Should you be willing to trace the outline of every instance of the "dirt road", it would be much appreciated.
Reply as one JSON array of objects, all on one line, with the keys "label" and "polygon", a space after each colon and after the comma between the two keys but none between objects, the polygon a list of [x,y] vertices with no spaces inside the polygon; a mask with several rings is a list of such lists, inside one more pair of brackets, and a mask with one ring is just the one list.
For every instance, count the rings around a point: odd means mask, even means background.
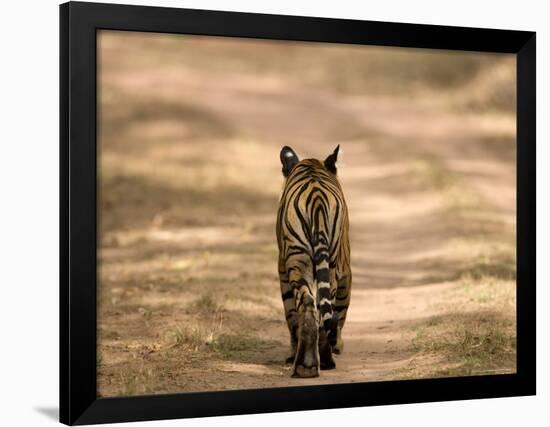
[{"label": "dirt road", "polygon": [[[513,117],[501,115],[466,115],[438,108],[437,104],[377,96],[351,96],[328,90],[322,91],[272,76],[230,75],[179,67],[156,68],[153,63],[133,68],[132,57],[120,57],[122,44],[106,43],[101,71],[101,229],[99,309],[98,394],[103,395],[136,394],[269,387],[504,372],[515,371],[515,125]],[[290,367],[282,363],[289,345],[276,271],[275,215],[282,183],[278,153],[283,144],[292,146],[300,156],[323,158],[339,143],[344,153],[339,164],[339,175],[350,210],[353,281],[352,302],[344,332],[345,350],[336,360],[337,368],[314,379],[290,379]]]}]

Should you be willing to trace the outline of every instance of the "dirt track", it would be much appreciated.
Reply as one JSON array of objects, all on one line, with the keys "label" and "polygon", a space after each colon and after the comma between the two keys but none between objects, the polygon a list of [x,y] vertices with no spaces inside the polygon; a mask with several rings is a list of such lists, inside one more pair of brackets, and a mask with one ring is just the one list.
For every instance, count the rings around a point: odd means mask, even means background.
[{"label": "dirt track", "polygon": [[[428,352],[421,346],[427,334],[456,334],[453,324],[476,328],[472,346],[484,346],[484,324],[504,325],[505,333],[514,330],[515,128],[513,117],[457,114],[422,104],[386,97],[347,96],[333,91],[321,91],[271,76],[228,76],[179,68],[131,67],[131,58],[114,59],[120,46],[113,42],[103,60],[101,149],[102,233],[99,303],[99,394],[112,395],[250,388],[514,371],[515,349],[491,362],[465,362],[450,356],[445,348]],[[339,143],[344,151],[339,173],[350,211],[353,282],[352,302],[344,332],[345,353],[337,357],[337,369],[308,380],[292,380],[283,361],[289,343],[276,274],[275,214],[282,183],[278,153],[282,145],[290,145],[302,156],[324,158]]]}]

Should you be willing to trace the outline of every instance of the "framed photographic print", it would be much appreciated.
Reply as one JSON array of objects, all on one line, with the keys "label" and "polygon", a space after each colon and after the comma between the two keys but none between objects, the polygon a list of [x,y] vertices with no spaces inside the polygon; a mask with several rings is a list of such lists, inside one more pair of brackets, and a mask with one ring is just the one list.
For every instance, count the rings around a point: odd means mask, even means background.
[{"label": "framed photographic print", "polygon": [[71,2],[60,5],[60,153],[61,157],[60,416],[64,424],[83,424],[527,395],[535,394],[535,32]]}]

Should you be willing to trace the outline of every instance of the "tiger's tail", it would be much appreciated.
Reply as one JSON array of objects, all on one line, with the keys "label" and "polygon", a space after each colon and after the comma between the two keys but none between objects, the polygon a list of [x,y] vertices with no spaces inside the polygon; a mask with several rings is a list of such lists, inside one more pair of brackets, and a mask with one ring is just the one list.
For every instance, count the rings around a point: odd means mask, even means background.
[{"label": "tiger's tail", "polygon": [[317,303],[320,315],[320,323],[327,335],[331,344],[335,344],[337,323],[334,320],[331,285],[333,273],[331,275],[329,248],[326,233],[320,230],[315,230],[313,234],[314,239],[313,246],[314,254],[313,259],[315,275],[315,280],[317,288]]}]

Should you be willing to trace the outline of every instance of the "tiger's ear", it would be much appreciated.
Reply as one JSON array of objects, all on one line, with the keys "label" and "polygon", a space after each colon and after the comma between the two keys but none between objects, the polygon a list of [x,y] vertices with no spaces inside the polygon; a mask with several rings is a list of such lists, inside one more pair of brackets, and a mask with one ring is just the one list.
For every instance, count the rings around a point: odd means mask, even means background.
[{"label": "tiger's ear", "polygon": [[280,153],[280,158],[282,165],[282,172],[285,178],[289,175],[291,171],[294,167],[299,161],[298,157],[294,151],[289,146],[284,146]]},{"label": "tiger's ear", "polygon": [[339,144],[335,149],[333,153],[326,158],[324,162],[325,167],[332,173],[336,175],[337,173],[336,165],[338,157],[339,148]]}]

